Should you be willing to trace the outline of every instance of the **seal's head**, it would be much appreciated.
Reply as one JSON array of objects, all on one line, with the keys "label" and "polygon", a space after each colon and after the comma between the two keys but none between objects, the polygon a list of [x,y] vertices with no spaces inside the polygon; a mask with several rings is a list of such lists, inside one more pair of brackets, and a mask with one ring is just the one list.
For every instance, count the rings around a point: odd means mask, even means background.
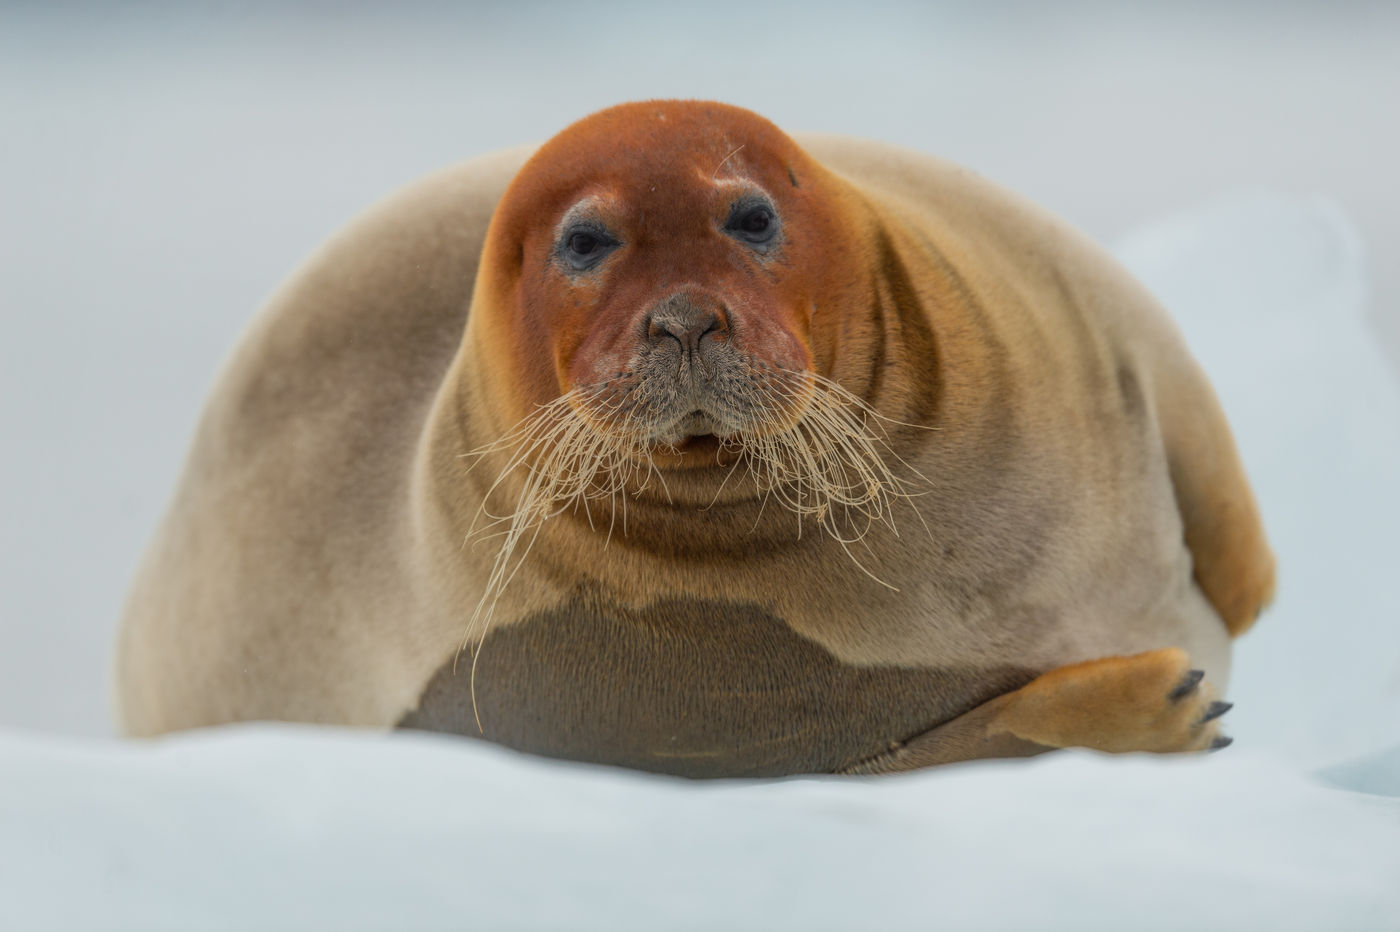
[{"label": "seal's head", "polygon": [[821,526],[844,547],[891,518],[892,499],[905,495],[877,401],[900,376],[891,348],[901,331],[897,305],[884,290],[883,218],[854,187],[816,162],[773,124],[746,110],[703,101],[649,101],[606,109],[569,127],[538,149],[508,186],[491,219],[458,365],[456,430],[466,430],[465,457],[480,501],[465,536],[501,541],[470,631],[485,631],[498,597],[546,521],[565,514],[642,549],[711,553],[800,544],[804,520]]},{"label": "seal's head", "polygon": [[640,548],[693,552],[736,552],[801,542],[803,521],[820,525],[843,546],[862,537],[875,522],[890,523],[892,499],[904,494],[881,417],[871,405],[876,387],[893,383],[886,300],[878,290],[880,221],[853,187],[815,162],[771,123],[745,110],[714,103],[655,101],[619,106],[588,117],[547,142],[521,169],[492,215],[457,372],[471,475],[481,501],[466,531],[467,539],[499,533],[500,545],[471,630],[485,630],[499,595],[546,521],[563,513]]},{"label": "seal's head", "polygon": [[828,375],[849,322],[813,319],[869,305],[858,230],[861,215],[850,192],[773,124],[748,111],[720,104],[689,101],[650,101],[606,109],[567,128],[539,149],[515,178],[493,216],[471,314],[501,390],[517,419],[564,396],[597,430],[626,438],[653,459],[674,467],[713,465],[725,458],[726,442],[788,429],[810,405],[812,378]]}]

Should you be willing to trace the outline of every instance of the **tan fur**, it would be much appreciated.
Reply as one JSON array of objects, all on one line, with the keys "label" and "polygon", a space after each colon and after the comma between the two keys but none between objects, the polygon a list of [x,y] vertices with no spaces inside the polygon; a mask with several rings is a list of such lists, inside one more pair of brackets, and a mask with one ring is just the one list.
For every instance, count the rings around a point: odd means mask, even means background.
[{"label": "tan fur", "polygon": [[[819,324],[807,347],[817,367],[897,421],[919,416],[921,392],[936,390],[939,407],[924,425],[893,431],[913,497],[893,508],[894,528],[876,524],[851,548],[775,507],[770,512],[689,472],[670,503],[631,501],[626,535],[572,512],[545,522],[515,577],[491,600],[491,631],[541,630],[585,589],[606,594],[595,611],[643,619],[660,600],[681,595],[756,607],[851,670],[1024,668],[1023,681],[1065,665],[1174,647],[1222,691],[1229,675],[1229,636],[1245,629],[1272,592],[1272,561],[1220,407],[1170,322],[1145,290],[1084,237],[962,168],[884,145],[826,136],[798,140],[831,176],[832,216],[860,229],[856,257],[890,315]],[[117,689],[122,727],[137,735],[257,717],[389,726],[415,713],[429,684],[464,644],[474,652],[482,634],[471,630],[500,541],[468,538],[508,453],[467,456],[507,435],[564,374],[504,364],[536,337],[512,332],[508,279],[477,273],[478,255],[515,248],[510,232],[497,229],[498,251],[487,244],[487,218],[528,153],[518,150],[459,165],[398,194],[324,246],[253,323],[210,400],[179,489],[133,587],[117,650]],[[1020,740],[1076,743],[1071,702],[1049,716],[1003,715],[996,726]],[[703,170],[721,180],[763,155],[763,145],[719,139]],[[1158,668],[1140,661],[1112,688],[1084,693],[1127,700],[1158,685]],[[947,696],[940,715],[988,716],[975,690]],[[626,690],[616,671],[582,671],[601,703]],[[862,348],[880,343],[887,367],[877,373]],[[1043,675],[1014,696],[1047,691]],[[551,230],[557,217],[526,211]],[[626,675],[646,677],[644,657]],[[495,495],[520,488],[509,476]]]},{"label": "tan fur", "polygon": [[1220,718],[1208,716],[1218,694],[1207,684],[1175,695],[1190,671],[1190,661],[1184,650],[1165,648],[1126,657],[1110,657],[1060,667],[949,722],[844,771],[855,774],[893,773],[977,758],[1029,756],[1058,748],[1079,747],[1114,753],[1137,752],[1163,753],[1208,750],[1220,739]]}]

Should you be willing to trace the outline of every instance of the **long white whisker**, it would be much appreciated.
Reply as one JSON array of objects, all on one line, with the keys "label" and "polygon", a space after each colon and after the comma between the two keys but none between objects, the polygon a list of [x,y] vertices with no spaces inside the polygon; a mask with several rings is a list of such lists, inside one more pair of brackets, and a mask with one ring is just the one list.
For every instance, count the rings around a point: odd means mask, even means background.
[{"label": "long white whisker", "polygon": [[[524,567],[547,521],[566,510],[581,511],[590,528],[602,533],[602,515],[594,516],[593,504],[607,508],[605,548],[618,528],[628,535],[628,497],[640,496],[655,484],[670,504],[676,500],[652,453],[676,451],[654,439],[665,423],[651,406],[656,399],[643,382],[580,387],[542,406],[500,438],[461,456],[469,472],[490,456],[504,462],[482,496],[463,543],[499,542],[479,601],[467,625],[457,654],[473,644],[471,697],[478,728],[482,727],[476,701],[474,673],[501,595]],[[857,543],[873,556],[869,534],[878,523],[898,535],[894,519],[895,503],[915,497],[904,477],[928,481],[897,453],[891,428],[937,430],[889,418],[831,379],[806,371],[768,370],[731,392],[730,403],[743,414],[740,428],[719,440],[720,450],[737,454],[705,509],[713,508],[742,466],[760,502],[752,531],[759,527],[771,499],[796,517],[798,537],[809,520],[837,542],[861,572],[886,588],[896,588],[873,573],[851,549]],[[920,508],[912,508],[926,530],[930,530]],[[497,515],[503,495],[510,505]]]}]

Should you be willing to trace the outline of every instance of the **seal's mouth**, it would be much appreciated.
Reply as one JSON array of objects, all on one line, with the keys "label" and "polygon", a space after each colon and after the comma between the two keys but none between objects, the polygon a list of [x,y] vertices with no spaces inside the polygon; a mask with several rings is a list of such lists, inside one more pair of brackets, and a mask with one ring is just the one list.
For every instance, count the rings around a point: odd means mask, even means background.
[{"label": "seal's mouth", "polygon": [[[664,390],[649,394],[651,382],[627,378],[573,389],[535,411],[508,434],[465,455],[472,465],[487,460],[497,469],[486,477],[482,505],[466,538],[499,533],[501,541],[481,605],[492,605],[545,523],[567,512],[601,534],[629,534],[628,511],[646,503],[670,510],[712,507],[729,486],[725,503],[751,502],[760,518],[768,502],[797,516],[797,538],[805,521],[816,525],[844,546],[859,541],[877,522],[893,528],[892,505],[910,494],[896,468],[913,473],[895,451],[887,427],[918,428],[889,419],[838,383],[810,372],[783,372],[769,367],[700,397]],[[699,469],[732,466],[721,475],[699,473]],[[682,470],[699,478],[675,482]]]},{"label": "seal's mouth", "polygon": [[793,418],[794,399],[777,397],[776,389],[762,390],[760,373],[743,359],[720,358],[705,367],[687,364],[674,368],[643,364],[596,392],[602,404],[593,406],[588,415],[597,417],[598,428],[636,439],[649,452],[664,453],[738,442],[746,435],[756,431],[761,433],[784,426]]},{"label": "seal's mouth", "polygon": [[683,415],[664,428],[654,431],[639,451],[644,460],[664,469],[731,465],[741,454],[743,447],[743,433],[734,427],[726,426],[721,419],[703,410],[694,410]]},{"label": "seal's mouth", "polygon": [[722,425],[718,419],[705,410],[693,410],[682,416],[669,426],[657,432],[654,439],[658,444],[690,449],[703,444],[717,446],[721,438],[731,435],[733,431]]},{"label": "seal's mouth", "polygon": [[683,415],[667,430],[662,433],[679,439],[687,439],[720,433],[722,429],[717,421],[709,412],[697,409]]}]

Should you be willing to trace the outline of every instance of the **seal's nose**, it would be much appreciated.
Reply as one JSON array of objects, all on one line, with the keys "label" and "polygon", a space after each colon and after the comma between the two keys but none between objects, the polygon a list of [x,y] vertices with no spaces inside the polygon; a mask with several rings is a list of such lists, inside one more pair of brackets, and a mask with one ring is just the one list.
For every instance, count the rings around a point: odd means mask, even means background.
[{"label": "seal's nose", "polygon": [[729,322],[724,306],[719,301],[702,299],[682,294],[666,299],[649,313],[646,320],[648,340],[654,347],[668,339],[674,339],[686,355],[697,353],[704,338],[723,339],[728,336]]}]

